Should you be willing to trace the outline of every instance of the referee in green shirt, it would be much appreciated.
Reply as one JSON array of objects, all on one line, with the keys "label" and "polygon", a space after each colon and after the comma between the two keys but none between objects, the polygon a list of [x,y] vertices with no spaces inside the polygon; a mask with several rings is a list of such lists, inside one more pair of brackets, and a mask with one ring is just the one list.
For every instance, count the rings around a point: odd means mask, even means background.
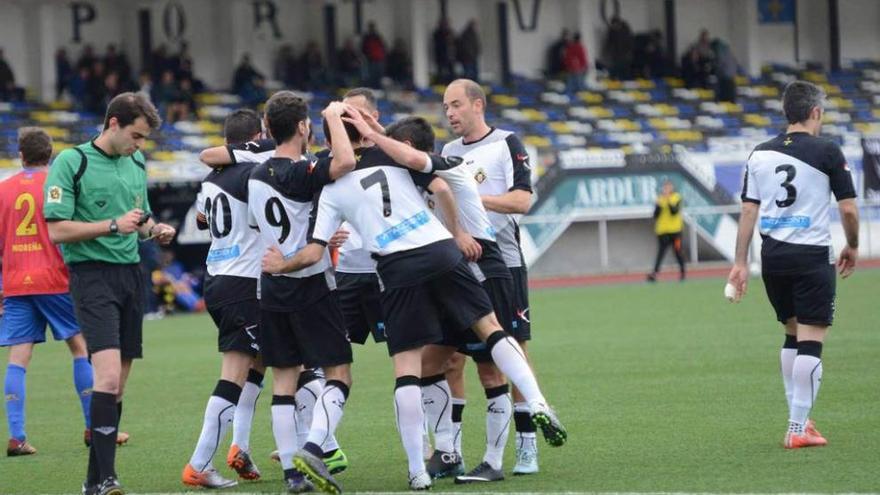
[{"label": "referee in green shirt", "polygon": [[92,141],[61,152],[51,166],[45,184],[44,214],[52,241],[62,245],[62,252],[70,272],[70,290],[79,324],[87,343],[95,375],[91,409],[91,442],[87,477],[82,493],[92,495],[119,495],[123,493],[115,472],[115,450],[123,389],[134,359],[142,357],[143,280],[139,270],[138,238],[153,238],[162,244],[168,244],[175,235],[175,228],[153,221],[147,197],[147,179],[144,156],[139,150],[151,132],[159,127],[160,121],[155,107],[143,96],[125,92],[112,99],[107,109],[102,133]]}]

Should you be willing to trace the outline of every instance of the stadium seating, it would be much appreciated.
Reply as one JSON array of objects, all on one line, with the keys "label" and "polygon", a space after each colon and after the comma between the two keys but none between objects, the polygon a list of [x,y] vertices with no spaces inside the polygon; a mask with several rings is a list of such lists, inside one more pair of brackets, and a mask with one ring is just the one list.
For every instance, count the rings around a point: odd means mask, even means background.
[{"label": "stadium seating", "polygon": [[[880,63],[861,62],[849,69],[833,74],[774,66],[766,67],[759,78],[738,77],[738,103],[714,102],[714,91],[703,89],[685,89],[680,79],[619,81],[599,80],[577,94],[566,93],[562,82],[515,79],[512,89],[496,85],[486,87],[490,100],[488,121],[497,126],[514,130],[541,153],[552,153],[571,148],[622,149],[625,153],[640,152],[666,145],[680,144],[697,151],[705,150],[712,138],[736,138],[775,133],[785,126],[779,99],[784,84],[798,77],[821,84],[829,94],[824,133],[833,136],[880,131],[880,112],[874,108],[880,101]],[[237,97],[221,93],[206,93],[199,96],[198,120],[164,125],[146,150],[151,161],[150,177],[158,181],[199,180],[204,173],[195,156],[202,148],[222,143],[222,120],[228,113],[239,105]],[[56,152],[98,134],[101,116],[72,111],[67,104],[0,103],[0,174],[17,166],[16,129],[30,124],[45,127],[55,140]],[[402,115],[416,113],[426,116],[435,127],[438,141],[443,142],[453,137],[445,128],[440,103],[444,87],[437,86],[410,93],[391,93],[379,101],[384,123]],[[317,91],[306,95],[311,99],[312,120],[320,123],[320,109],[329,101],[341,95]],[[322,141],[320,126],[315,125],[318,141]],[[543,159],[538,165],[538,174],[544,173]]]}]

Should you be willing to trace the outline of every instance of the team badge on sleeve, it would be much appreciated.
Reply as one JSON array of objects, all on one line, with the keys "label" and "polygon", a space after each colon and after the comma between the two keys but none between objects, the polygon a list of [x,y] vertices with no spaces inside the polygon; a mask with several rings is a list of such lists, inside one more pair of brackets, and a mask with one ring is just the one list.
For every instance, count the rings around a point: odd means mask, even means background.
[{"label": "team badge on sleeve", "polygon": [[58,186],[51,186],[48,190],[48,198],[47,203],[61,203],[62,197],[62,189]]}]

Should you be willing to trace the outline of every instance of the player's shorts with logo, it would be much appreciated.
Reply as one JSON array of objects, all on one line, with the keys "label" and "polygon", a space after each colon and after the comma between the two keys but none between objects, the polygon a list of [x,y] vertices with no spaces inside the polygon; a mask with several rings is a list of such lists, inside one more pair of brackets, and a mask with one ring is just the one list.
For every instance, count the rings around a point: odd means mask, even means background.
[{"label": "player's shorts with logo", "polygon": [[[513,328],[516,323],[513,298],[514,294],[512,279],[507,278],[489,278],[482,282],[482,286],[490,301],[497,319],[503,330],[513,335]],[[445,334],[442,344],[457,347],[459,352],[470,356],[477,362],[492,362],[492,357],[485,343],[476,334],[472,329],[468,327],[462,330],[454,330],[445,311],[442,320]]]},{"label": "player's shorts with logo", "polygon": [[365,344],[370,334],[376,343],[386,341],[380,298],[381,292],[378,276],[374,273],[352,273],[336,272],[337,290],[340,308],[342,312],[349,338],[352,343]]},{"label": "player's shorts with logo", "polygon": [[106,349],[119,349],[122,359],[136,359],[142,357],[142,340],[144,289],[143,277],[139,264],[119,264],[89,261],[69,264],[70,280],[70,291],[74,305],[76,317],[86,341],[89,353],[93,354]]},{"label": "player's shorts with logo", "polygon": [[[310,368],[333,366],[352,362],[351,346],[346,333],[342,314],[339,308],[337,290],[329,288],[324,272],[300,280],[292,277],[274,277],[264,274],[261,280],[262,286],[259,344],[264,365],[274,367],[295,367],[301,365]],[[286,300],[287,307],[280,305]]]},{"label": "player's shorts with logo", "polygon": [[72,300],[68,293],[57,294],[12,296],[3,299],[4,315],[0,321],[0,346],[9,346],[27,343],[40,343],[46,341],[46,325],[50,326],[54,340],[67,340],[79,333],[79,326],[75,318]]},{"label": "player's shorts with logo", "polygon": [[225,352],[236,351],[256,357],[261,351],[258,343],[260,328],[259,324],[261,314],[259,300],[253,299],[229,303],[219,307],[208,307],[208,311],[218,329],[218,352]]},{"label": "player's shorts with logo", "polygon": [[[451,328],[462,329],[470,327],[481,318],[492,312],[492,303],[453,241],[442,241],[407,252],[379,258],[378,270],[385,286],[381,299],[384,316],[388,346],[390,355],[430,344],[440,343],[445,338],[439,318],[444,316]],[[391,256],[395,256],[399,262],[388,263]],[[401,261],[401,256],[408,258]]]}]

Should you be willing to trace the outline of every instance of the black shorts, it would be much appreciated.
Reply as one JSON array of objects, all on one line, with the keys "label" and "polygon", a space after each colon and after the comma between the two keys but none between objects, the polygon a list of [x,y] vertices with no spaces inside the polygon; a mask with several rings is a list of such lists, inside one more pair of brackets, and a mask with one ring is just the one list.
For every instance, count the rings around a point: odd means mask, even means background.
[{"label": "black shorts", "polygon": [[763,273],[762,276],[768,297],[776,313],[778,320],[783,323],[793,317],[797,318],[798,323],[819,326],[831,326],[833,321],[835,306],[836,274],[834,264],[823,265],[814,269],[788,274]]},{"label": "black shorts", "polygon": [[514,300],[514,306],[513,323],[511,333],[518,342],[522,342],[531,340],[531,333],[528,280],[528,272],[526,266],[510,268],[511,274],[513,278]]},{"label": "black shorts", "polygon": [[102,262],[83,262],[69,265],[70,281],[70,292],[73,300],[76,317],[85,340],[90,354],[109,349],[119,349],[122,359],[136,359],[142,357],[142,338],[144,291],[143,276],[139,264],[117,264]]},{"label": "black shorts", "polygon": [[258,340],[260,316],[259,300],[252,299],[231,303],[213,308],[208,308],[209,313],[218,329],[218,352],[224,352],[236,351],[256,357],[260,351]]},{"label": "black shorts", "polygon": [[[495,278],[485,279],[482,285],[491,302],[496,316],[504,331],[512,334],[515,323],[514,294],[512,279]],[[463,330],[454,328],[444,313],[440,320],[444,330],[444,338],[440,345],[456,347],[459,352],[470,356],[477,362],[492,362],[492,357],[486,345],[470,327]]]},{"label": "black shorts", "polygon": [[396,288],[386,288],[381,297],[388,347],[390,355],[427,345],[440,343],[445,339],[440,321],[441,316],[451,328],[459,329],[470,328],[476,321],[492,312],[492,305],[485,291],[474,276],[466,261],[463,259],[449,270],[413,286]]},{"label": "black shorts", "polygon": [[376,343],[386,341],[380,298],[381,291],[378,276],[374,273],[347,273],[337,272],[336,277],[339,305],[342,312],[347,332],[351,343],[364,344],[371,333]]},{"label": "black shorts", "polygon": [[307,368],[324,367],[352,363],[351,345],[347,338],[341,312],[338,304],[336,290],[329,292],[317,301],[299,309],[283,312],[273,310],[261,309],[259,344],[264,365],[271,367],[286,368],[303,365]]}]

